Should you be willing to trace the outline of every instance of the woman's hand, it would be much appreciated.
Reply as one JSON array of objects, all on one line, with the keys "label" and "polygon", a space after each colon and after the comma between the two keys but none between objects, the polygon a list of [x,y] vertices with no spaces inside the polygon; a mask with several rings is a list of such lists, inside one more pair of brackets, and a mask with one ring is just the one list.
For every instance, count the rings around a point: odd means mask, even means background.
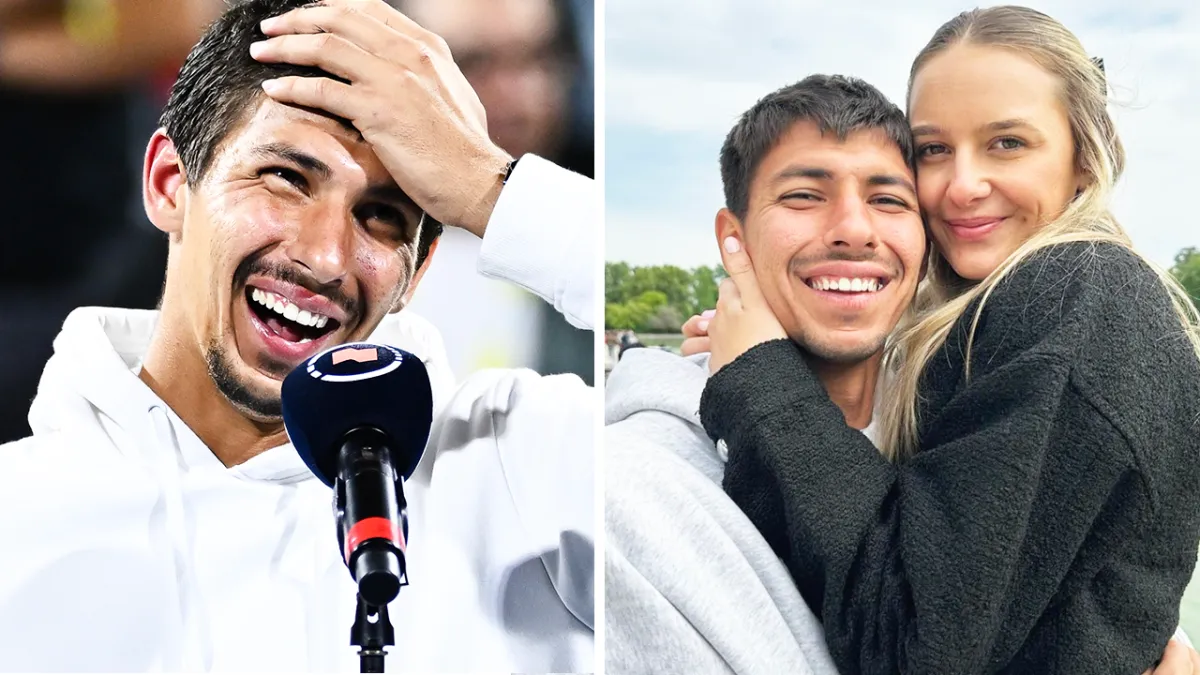
[{"label": "woman's hand", "polygon": [[685,339],[681,346],[681,353],[686,356],[710,352],[710,342],[708,336],[708,329],[710,321],[715,314],[715,309],[709,309],[698,315],[694,315],[683,324],[681,331]]},{"label": "woman's hand", "polygon": [[1188,646],[1178,639],[1171,639],[1168,643],[1161,662],[1154,669],[1145,671],[1142,675],[1200,675],[1200,654],[1193,648]]},{"label": "woman's hand", "polygon": [[710,372],[714,373],[756,345],[788,336],[768,305],[759,288],[750,257],[739,239],[730,235],[723,242],[723,264],[730,276],[720,284],[716,313],[708,323],[707,330],[711,355],[709,364]]}]

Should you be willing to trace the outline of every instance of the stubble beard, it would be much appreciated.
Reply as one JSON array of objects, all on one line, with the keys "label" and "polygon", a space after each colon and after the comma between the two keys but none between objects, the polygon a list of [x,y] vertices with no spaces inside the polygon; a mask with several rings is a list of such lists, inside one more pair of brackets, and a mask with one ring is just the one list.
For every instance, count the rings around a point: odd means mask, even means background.
[{"label": "stubble beard", "polygon": [[261,421],[277,421],[282,419],[282,406],[281,397],[277,394],[264,396],[254,391],[236,376],[232,359],[226,349],[215,339],[206,346],[205,355],[209,375],[220,393],[235,407],[248,416]]}]

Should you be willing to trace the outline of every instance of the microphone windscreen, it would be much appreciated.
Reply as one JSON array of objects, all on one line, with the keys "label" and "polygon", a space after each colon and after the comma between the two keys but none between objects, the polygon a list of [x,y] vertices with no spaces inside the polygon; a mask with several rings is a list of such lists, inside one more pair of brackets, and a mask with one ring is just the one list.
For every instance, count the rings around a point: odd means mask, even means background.
[{"label": "microphone windscreen", "polygon": [[365,343],[350,343],[336,346],[313,356],[295,368],[285,379],[282,386],[282,409],[286,430],[300,457],[320,480],[332,487],[336,478],[338,457],[343,438],[349,431],[361,427],[375,427],[391,440],[392,464],[404,480],[410,477],[422,456],[432,424],[432,395],[429,377],[423,362],[415,355],[390,346]]}]

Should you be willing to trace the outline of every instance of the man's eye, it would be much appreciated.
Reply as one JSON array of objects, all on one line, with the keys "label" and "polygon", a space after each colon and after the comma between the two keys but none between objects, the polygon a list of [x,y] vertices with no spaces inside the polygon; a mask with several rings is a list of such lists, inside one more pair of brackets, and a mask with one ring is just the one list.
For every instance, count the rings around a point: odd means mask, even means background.
[{"label": "man's eye", "polygon": [[363,207],[358,216],[369,228],[371,222],[379,223],[387,230],[383,235],[392,240],[407,242],[415,238],[417,226],[399,209],[393,206],[385,204],[372,204]]},{"label": "man's eye", "polygon": [[798,192],[794,193],[790,193],[783,196],[782,199],[787,200],[818,201],[821,200],[819,196],[815,194],[806,192]]},{"label": "man's eye", "polygon": [[405,227],[406,221],[405,217],[397,208],[386,205],[373,205],[366,208],[364,217],[376,219],[401,228]]},{"label": "man's eye", "polygon": [[307,182],[301,173],[285,167],[268,167],[259,172],[259,176],[272,176],[282,179],[294,187],[301,190],[307,189]]},{"label": "man's eye", "polygon": [[877,196],[873,201],[880,204],[905,208],[909,208],[909,204],[905,201],[897,197],[891,196]]}]

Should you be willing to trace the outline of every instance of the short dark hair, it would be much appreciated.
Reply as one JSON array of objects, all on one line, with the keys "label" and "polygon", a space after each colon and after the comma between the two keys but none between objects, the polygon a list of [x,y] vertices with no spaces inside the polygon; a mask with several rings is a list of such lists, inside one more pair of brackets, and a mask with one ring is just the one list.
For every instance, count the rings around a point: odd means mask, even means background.
[{"label": "short dark hair", "polygon": [[[160,119],[160,124],[174,144],[190,182],[200,182],[209,169],[219,147],[264,96],[260,86],[265,80],[289,76],[325,77],[344,82],[341,78],[314,67],[259,62],[250,56],[249,47],[254,42],[266,39],[259,27],[261,21],[304,6],[321,4],[312,0],[236,0],[208,29],[188,55],[178,75]],[[421,229],[416,265],[420,267],[433,243],[443,230],[442,224],[426,215]]]},{"label": "short dark hair", "polygon": [[726,206],[740,219],[744,219],[747,213],[751,180],[763,159],[793,125],[803,121],[814,122],[823,134],[833,132],[841,142],[853,131],[879,129],[895,142],[909,168],[915,172],[915,152],[910,126],[902,110],[886,98],[878,89],[859,79],[837,75],[812,75],[796,83],[780,89],[764,97],[742,115],[725,139],[720,155],[721,170]]}]

